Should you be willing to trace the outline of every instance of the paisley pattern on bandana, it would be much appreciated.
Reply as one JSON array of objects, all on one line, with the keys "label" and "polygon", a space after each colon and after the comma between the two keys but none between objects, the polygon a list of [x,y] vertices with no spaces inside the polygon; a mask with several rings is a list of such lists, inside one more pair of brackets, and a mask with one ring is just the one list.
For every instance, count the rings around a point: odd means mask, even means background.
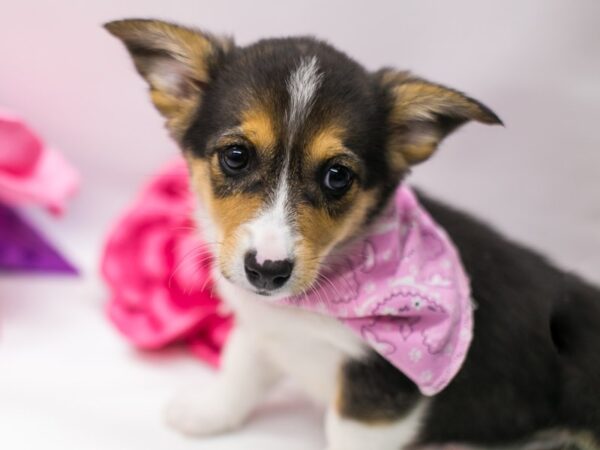
[{"label": "paisley pattern on bandana", "polygon": [[301,308],[335,317],[357,334],[370,346],[417,384],[423,395],[435,395],[445,388],[459,371],[466,357],[472,339],[473,312],[468,278],[455,247],[445,232],[422,207],[410,187],[400,186],[392,204],[362,240],[352,245],[343,261],[327,261],[338,270],[324,273],[329,282],[322,284],[313,292],[280,300],[282,304]]}]

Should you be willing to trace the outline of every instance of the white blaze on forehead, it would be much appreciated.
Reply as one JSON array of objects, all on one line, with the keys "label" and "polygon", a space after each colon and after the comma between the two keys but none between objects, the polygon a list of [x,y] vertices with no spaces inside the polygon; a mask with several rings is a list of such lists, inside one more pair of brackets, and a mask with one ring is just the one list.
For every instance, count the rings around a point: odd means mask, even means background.
[{"label": "white blaze on forehead", "polygon": [[288,130],[287,153],[280,170],[278,183],[274,193],[265,210],[245,226],[247,240],[243,244],[243,252],[256,251],[256,259],[259,265],[268,260],[275,261],[293,259],[296,236],[290,221],[288,198],[289,184],[288,180],[289,172],[290,156],[289,152],[295,135],[307,117],[314,103],[316,93],[321,83],[322,75],[318,70],[317,57],[305,57],[291,74],[287,82],[287,88],[290,98],[289,107],[286,113],[286,118]]},{"label": "white blaze on forehead", "polygon": [[289,131],[289,140],[288,144],[290,144],[299,128],[307,117],[314,103],[316,93],[322,81],[322,74],[318,69],[318,61],[316,56],[303,58],[299,65],[290,76],[287,83],[287,88],[290,98],[289,108],[287,112],[287,123]]}]

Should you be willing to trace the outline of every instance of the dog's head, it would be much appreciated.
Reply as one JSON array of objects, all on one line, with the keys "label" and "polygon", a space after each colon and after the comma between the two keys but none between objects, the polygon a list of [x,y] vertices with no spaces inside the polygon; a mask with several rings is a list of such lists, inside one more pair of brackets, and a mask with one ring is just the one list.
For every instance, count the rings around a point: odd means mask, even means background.
[{"label": "dog's head", "polygon": [[223,276],[235,284],[258,293],[279,296],[303,292],[315,282],[324,260],[334,249],[362,230],[384,207],[408,168],[427,159],[445,136],[470,119],[493,125],[501,121],[489,108],[459,92],[389,68],[372,73],[326,43],[310,38],[268,39],[246,47],[237,47],[232,41],[188,28],[153,20],[127,20],[108,23],[106,28],[125,43],[138,71],[149,84],[152,101],[165,119],[170,133],[180,145],[189,164],[192,181],[206,215],[203,225],[213,243],[217,266]]}]

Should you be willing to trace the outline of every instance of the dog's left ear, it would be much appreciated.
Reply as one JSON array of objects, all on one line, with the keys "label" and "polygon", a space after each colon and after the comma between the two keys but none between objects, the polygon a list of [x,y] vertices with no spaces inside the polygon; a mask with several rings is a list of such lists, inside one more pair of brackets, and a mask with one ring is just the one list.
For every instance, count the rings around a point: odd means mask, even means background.
[{"label": "dog's left ear", "polygon": [[473,120],[488,124],[503,124],[494,112],[484,105],[460,92],[413,76],[407,72],[399,72],[389,69],[384,69],[375,74],[376,81],[383,90],[388,102],[387,120],[388,138],[387,145],[395,167],[402,170],[426,160],[432,155],[444,137],[467,122]]},{"label": "dog's left ear", "polygon": [[151,98],[155,106],[167,121],[167,127],[176,139],[181,137],[185,127],[198,106],[205,88],[214,78],[221,62],[233,46],[232,39],[220,38],[191,28],[156,20],[130,19],[111,22],[104,25],[107,30],[122,41],[132,56],[136,69],[149,85]]}]

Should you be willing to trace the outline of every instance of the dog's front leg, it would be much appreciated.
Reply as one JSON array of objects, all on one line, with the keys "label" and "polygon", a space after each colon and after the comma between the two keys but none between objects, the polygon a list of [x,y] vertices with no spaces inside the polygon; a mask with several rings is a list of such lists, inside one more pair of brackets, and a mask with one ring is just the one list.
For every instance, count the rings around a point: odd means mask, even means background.
[{"label": "dog's front leg", "polygon": [[168,404],[165,415],[167,423],[175,429],[187,435],[200,436],[221,433],[238,427],[243,423],[277,378],[277,374],[273,367],[265,360],[253,336],[244,330],[239,324],[231,334],[224,351],[221,370],[216,381],[207,386],[182,391]]},{"label": "dog's front leg", "polygon": [[419,425],[414,419],[421,416],[422,408],[416,405],[414,413],[405,418],[399,418],[393,421],[369,422],[341,416],[337,406],[331,405],[327,413],[326,425],[327,450],[396,450],[403,449],[412,443]]},{"label": "dog's front leg", "polygon": [[418,436],[427,407],[427,402],[419,393],[415,385],[396,369],[378,355],[374,354],[364,359],[348,361],[342,368],[338,381],[337,394],[327,410],[326,425],[327,450],[397,450],[407,448],[414,443]]}]

